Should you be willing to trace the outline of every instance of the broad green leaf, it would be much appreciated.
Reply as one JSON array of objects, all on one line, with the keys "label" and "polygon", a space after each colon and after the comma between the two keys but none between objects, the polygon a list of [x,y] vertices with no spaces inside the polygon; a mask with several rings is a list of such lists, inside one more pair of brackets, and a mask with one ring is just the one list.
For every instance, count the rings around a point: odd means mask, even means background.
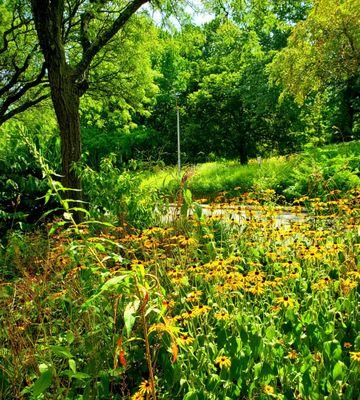
[{"label": "broad green leaf", "polygon": [[32,394],[33,398],[37,398],[38,396],[42,394],[51,386],[52,382],[52,370],[48,370],[43,373],[40,376],[37,380],[33,385],[32,388]]},{"label": "broad green leaf", "polygon": [[189,189],[185,189],[187,190],[184,190],[184,198],[185,202],[188,206],[191,205],[192,201],[192,194],[190,190]]},{"label": "broad green leaf", "polygon": [[66,337],[69,345],[70,345],[74,342],[75,338],[75,336],[73,332],[72,331],[68,331],[66,334]]},{"label": "broad green leaf", "polygon": [[53,353],[61,357],[69,359],[73,358],[72,354],[66,348],[62,346],[57,346],[53,345],[55,346],[50,346],[51,349]]},{"label": "broad green leaf", "polygon": [[103,286],[102,287],[100,292],[104,292],[105,291],[113,288],[117,286],[122,283],[123,283],[123,280],[128,276],[126,275],[121,275],[112,278],[105,282]]},{"label": "broad green leaf", "polygon": [[335,365],[333,369],[332,374],[333,380],[343,380],[344,377],[346,372],[346,367],[344,363],[340,361],[338,361]]},{"label": "broad green leaf", "polygon": [[86,379],[90,378],[90,375],[85,373],[79,372],[76,373],[72,376],[73,378],[83,380],[81,379]]}]

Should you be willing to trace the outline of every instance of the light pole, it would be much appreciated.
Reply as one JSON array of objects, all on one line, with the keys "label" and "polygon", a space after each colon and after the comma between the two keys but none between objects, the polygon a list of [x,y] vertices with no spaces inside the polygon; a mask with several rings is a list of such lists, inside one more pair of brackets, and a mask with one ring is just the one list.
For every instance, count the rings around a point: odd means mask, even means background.
[{"label": "light pole", "polygon": [[181,162],[180,143],[180,118],[178,100],[178,95],[176,95],[176,104],[177,122],[177,146],[178,164],[178,171],[179,177],[181,174]]}]

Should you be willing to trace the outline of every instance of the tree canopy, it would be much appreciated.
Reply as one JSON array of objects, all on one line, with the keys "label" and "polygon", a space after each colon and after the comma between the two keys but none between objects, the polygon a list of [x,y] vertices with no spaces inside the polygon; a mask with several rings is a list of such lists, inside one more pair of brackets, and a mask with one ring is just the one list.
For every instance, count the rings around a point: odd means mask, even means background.
[{"label": "tree canopy", "polygon": [[[91,165],[97,166],[103,157],[115,150],[123,162],[136,158],[175,162],[174,146],[176,121],[175,102],[180,104],[183,159],[188,162],[201,161],[218,157],[246,159],[260,154],[285,153],[300,149],[305,143],[350,140],[359,134],[359,0],[251,1],[210,0],[199,2],[183,2],[159,1],[143,7],[148,1],[92,1],[88,0],[46,1],[5,0],[1,3],[0,60],[0,121],[7,130],[5,122],[42,112],[44,107],[49,107],[51,97],[60,132],[63,184],[70,188],[80,188],[80,182],[72,171],[72,165],[85,157]],[[201,5],[206,12],[205,24],[195,24],[193,18]]]}]

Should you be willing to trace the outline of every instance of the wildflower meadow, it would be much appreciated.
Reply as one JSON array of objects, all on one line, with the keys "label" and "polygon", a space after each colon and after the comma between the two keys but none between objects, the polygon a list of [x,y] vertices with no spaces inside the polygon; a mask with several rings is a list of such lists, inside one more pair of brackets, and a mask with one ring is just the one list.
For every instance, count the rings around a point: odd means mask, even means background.
[{"label": "wildflower meadow", "polygon": [[[2,390],[9,398],[120,399],[215,399],[355,399],[359,393],[360,345],[358,309],[359,255],[359,192],[355,190],[345,193],[334,191],[326,199],[303,197],[285,208],[277,205],[275,191],[268,190],[260,193],[248,193],[231,199],[224,192],[207,205],[194,204],[190,217],[175,215],[169,223],[144,229],[85,224],[66,229],[60,224],[49,239],[33,236],[26,244],[13,237],[7,256],[23,278],[19,281],[1,285],[2,315],[7,317],[0,336],[6,345],[0,349]],[[27,255],[35,240],[38,255]],[[30,269],[29,265],[37,266],[37,273]]]}]

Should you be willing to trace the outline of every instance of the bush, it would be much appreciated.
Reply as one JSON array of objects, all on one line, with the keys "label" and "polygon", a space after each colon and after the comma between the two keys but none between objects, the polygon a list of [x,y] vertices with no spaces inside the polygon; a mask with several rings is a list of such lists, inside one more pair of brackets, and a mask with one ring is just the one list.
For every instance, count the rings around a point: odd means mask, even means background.
[{"label": "bush", "polygon": [[140,184],[140,179],[138,174],[127,170],[122,171],[115,166],[116,160],[116,156],[112,154],[108,157],[103,159],[100,163],[100,170],[96,171],[87,166],[83,167],[79,172],[82,178],[84,191],[85,196],[90,205],[90,214],[97,219],[111,221],[113,224],[118,222],[122,223],[126,222],[135,227],[145,227],[155,222],[156,207],[158,198],[157,193],[154,189],[141,189]]}]

